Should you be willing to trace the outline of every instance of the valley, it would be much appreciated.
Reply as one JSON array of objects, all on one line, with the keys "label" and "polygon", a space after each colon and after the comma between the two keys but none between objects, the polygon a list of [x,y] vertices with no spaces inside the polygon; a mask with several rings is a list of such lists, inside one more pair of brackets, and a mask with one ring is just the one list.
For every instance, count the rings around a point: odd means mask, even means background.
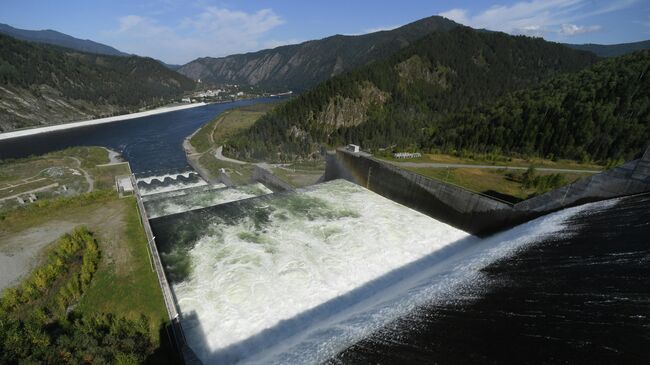
[{"label": "valley", "polygon": [[[643,10],[639,4],[512,2],[494,5],[394,3],[318,3],[218,4],[211,1],[180,5],[174,2],[90,4],[29,4],[9,0],[0,16],[0,364],[273,364],[640,363],[650,355],[646,330],[650,325],[649,217],[650,195],[650,42],[639,40]],[[634,21],[621,22],[622,9],[634,16]]]}]

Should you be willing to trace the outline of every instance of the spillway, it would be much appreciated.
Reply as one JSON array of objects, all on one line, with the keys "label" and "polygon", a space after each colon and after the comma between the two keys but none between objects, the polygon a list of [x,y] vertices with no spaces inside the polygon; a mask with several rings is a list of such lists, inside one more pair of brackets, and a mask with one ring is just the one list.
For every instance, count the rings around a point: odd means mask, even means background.
[{"label": "spillway", "polygon": [[[320,321],[322,316],[349,306],[345,303],[337,303],[355,290],[380,278],[387,273],[426,256],[457,241],[468,238],[468,234],[343,180],[336,180],[293,194],[279,194],[236,202],[151,220],[165,267],[183,317],[181,321],[190,346],[205,363],[233,363],[260,350],[267,352],[290,343],[286,336],[297,328]],[[282,324],[301,316],[306,316],[284,329]],[[354,294],[349,299],[353,301],[363,298],[366,294]],[[271,329],[270,337],[264,334]]]},{"label": "spillway", "polygon": [[[187,342],[205,364],[308,364],[324,362],[347,363],[381,362],[381,358],[418,363],[436,356],[408,358],[408,343],[398,357],[385,353],[383,340],[399,344],[400,333],[412,333],[414,324],[403,319],[416,317],[427,308],[477,301],[495,284],[486,270],[501,262],[508,262],[541,241],[576,236],[578,231],[567,229],[577,217],[589,217],[593,211],[607,210],[619,203],[617,199],[589,204],[556,212],[487,238],[480,239],[343,180],[335,180],[292,193],[271,194],[151,219],[165,270],[171,283]],[[378,349],[374,358],[359,350],[368,341]],[[384,333],[399,327],[395,323],[408,323],[408,327],[387,337]]]},{"label": "spillway", "polygon": [[230,202],[254,197],[272,193],[272,191],[260,183],[246,185],[227,188],[223,185],[217,186],[212,185],[209,190],[203,187],[182,189],[169,192],[156,194],[145,197],[150,199],[143,199],[147,214],[150,219],[173,214],[199,209]]},{"label": "spillway", "polygon": [[169,192],[196,187],[205,186],[209,184],[200,177],[198,173],[189,170],[176,173],[167,172],[159,174],[154,173],[140,174],[135,178],[141,195],[144,196]]},{"label": "spillway", "polygon": [[[517,249],[508,259],[495,260],[480,271],[472,283],[445,300],[427,300],[415,310],[368,336],[326,362],[330,364],[417,364],[430,363],[447,364],[524,363],[636,364],[647,363],[650,355],[650,195],[645,194],[590,204],[557,213],[493,237],[487,241],[503,241],[494,247],[506,247],[509,237],[521,236],[530,242]],[[555,229],[549,229],[550,218],[562,223]],[[546,233],[537,236],[535,226],[545,229]]]}]

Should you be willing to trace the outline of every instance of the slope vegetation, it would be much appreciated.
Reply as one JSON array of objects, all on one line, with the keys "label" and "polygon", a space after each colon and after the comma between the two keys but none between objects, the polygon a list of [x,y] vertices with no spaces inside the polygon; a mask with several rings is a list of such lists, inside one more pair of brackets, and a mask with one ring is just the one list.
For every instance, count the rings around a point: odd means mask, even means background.
[{"label": "slope vegetation", "polygon": [[319,40],[310,41],[295,45],[284,46],[273,49],[218,58],[200,58],[181,67],[178,71],[187,76],[205,83],[224,84],[245,84],[272,90],[305,90],[331,77],[389,55],[434,31],[447,31],[459,25],[442,17],[434,16],[417,21],[393,30],[377,32],[358,36],[337,35]]},{"label": "slope vegetation", "polygon": [[593,54],[573,50],[558,44],[521,36],[514,37],[501,33],[476,31],[465,27],[459,27],[448,32],[435,32],[395,55],[327,81],[297,98],[278,107],[261,119],[246,133],[231,141],[225,151],[241,158],[258,159],[287,160],[314,155],[322,144],[338,145],[350,142],[360,143],[364,148],[377,148],[395,145],[402,147],[429,147],[432,137],[442,133],[441,128],[449,116],[480,103],[492,101],[505,94],[532,86],[559,74],[578,71],[596,62],[597,58]]},{"label": "slope vegetation", "polygon": [[193,81],[166,68],[152,58],[105,56],[80,52],[52,46],[34,44],[17,40],[0,34],[0,131],[7,131],[21,127],[43,125],[128,112],[161,104],[180,95],[185,91],[193,89],[194,85]]},{"label": "slope vegetation", "polygon": [[579,50],[588,51],[593,53],[601,57],[614,57],[623,55],[642,50],[650,49],[650,40],[646,40],[644,41],[628,43],[607,45],[593,44],[566,44],[568,47]]},{"label": "slope vegetation", "polygon": [[559,157],[581,160],[630,160],[645,148],[650,138],[650,49],[628,55],[603,61],[592,67],[579,73],[558,76],[536,88],[511,94],[495,102],[454,115],[445,121],[437,133],[430,134],[430,138],[422,143],[424,147],[442,147],[448,149],[464,149],[484,151],[497,150],[511,154],[536,155],[554,158]]},{"label": "slope vegetation", "polygon": [[83,52],[115,56],[128,56],[128,54],[120,51],[110,46],[89,40],[78,39],[69,35],[52,30],[28,30],[15,28],[5,24],[0,24],[0,32],[17,39],[27,41],[52,45],[73,49]]}]

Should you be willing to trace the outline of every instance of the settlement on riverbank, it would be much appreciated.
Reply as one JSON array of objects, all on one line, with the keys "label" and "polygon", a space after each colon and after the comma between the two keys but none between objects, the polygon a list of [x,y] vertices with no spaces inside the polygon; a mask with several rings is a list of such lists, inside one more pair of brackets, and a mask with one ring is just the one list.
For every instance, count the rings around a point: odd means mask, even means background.
[{"label": "settlement on riverbank", "polygon": [[0,133],[0,140],[39,134],[69,129],[74,128],[101,124],[119,121],[132,119],[175,111],[198,107],[206,105],[207,104],[202,102],[200,103],[194,103],[175,106],[168,106],[146,111],[103,118],[89,120],[42,127],[9,132],[4,133]]}]

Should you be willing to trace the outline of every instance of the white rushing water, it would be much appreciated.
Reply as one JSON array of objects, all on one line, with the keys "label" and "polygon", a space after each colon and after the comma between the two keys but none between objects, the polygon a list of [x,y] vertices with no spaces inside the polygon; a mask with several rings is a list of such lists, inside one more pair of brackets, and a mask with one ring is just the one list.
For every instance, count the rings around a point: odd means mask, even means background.
[{"label": "white rushing water", "polygon": [[196,175],[196,172],[190,171],[187,171],[179,173],[174,173],[158,175],[154,175],[142,177],[137,178],[137,182],[142,182],[146,184],[149,184],[155,180],[156,180],[162,183],[166,178],[170,178],[174,180],[178,179],[178,177],[183,177],[188,178],[192,175]]},{"label": "white rushing water", "polygon": [[345,181],[333,181],[293,196],[283,196],[264,199],[248,207],[247,218],[227,222],[217,218],[188,252],[191,268],[188,277],[173,286],[182,315],[182,323],[190,346],[206,364],[252,363],[261,364],[306,364],[322,362],[395,319],[413,312],[419,306],[435,300],[451,300],[457,291],[468,286],[480,286],[482,278],[480,270],[496,260],[509,256],[541,237],[561,232],[566,219],[584,210],[586,206],[569,209],[544,217],[483,240],[477,238]]},{"label": "white rushing water", "polygon": [[[260,210],[273,209],[267,224],[257,230],[252,220],[244,220],[232,225],[215,222],[207,234],[199,238],[194,247],[189,253],[192,269],[190,276],[184,281],[173,286],[181,311],[187,319],[184,324],[189,342],[201,358],[208,363],[240,355],[239,350],[218,353],[232,345],[251,338],[264,330],[343,295],[386,273],[427,255],[469,235],[463,232],[345,181],[334,181],[294,196],[267,200],[260,203]],[[188,319],[190,312],[196,314],[196,319]],[[250,215],[260,214],[253,208]]]},{"label": "white rushing water", "polygon": [[[141,195],[144,196],[168,192],[195,187],[208,185],[206,181],[199,177],[197,173],[193,171],[185,171],[187,172],[169,174],[155,175],[137,178],[137,183],[139,183],[139,190]],[[188,178],[195,177],[195,181],[186,181],[180,178],[190,179]],[[163,185],[155,184],[148,186],[154,182],[165,184]],[[173,182],[168,182],[170,178]]]},{"label": "white rushing water", "polygon": [[255,183],[255,184],[239,186],[228,188],[214,189],[182,195],[166,197],[148,202],[145,202],[146,211],[150,219],[207,207],[248,198],[272,193],[273,192],[261,183]]}]

